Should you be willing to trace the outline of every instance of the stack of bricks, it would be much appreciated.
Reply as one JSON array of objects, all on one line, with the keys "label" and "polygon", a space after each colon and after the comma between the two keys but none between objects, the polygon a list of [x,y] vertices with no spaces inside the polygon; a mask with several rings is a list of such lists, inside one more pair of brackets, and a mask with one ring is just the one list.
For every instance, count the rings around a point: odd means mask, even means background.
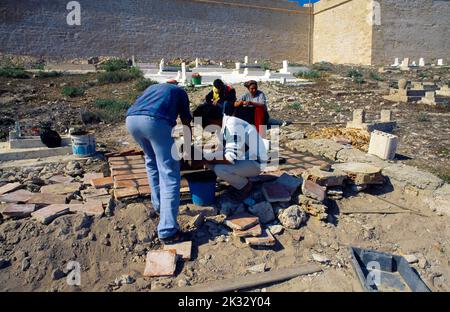
[{"label": "stack of bricks", "polygon": [[143,155],[130,155],[128,156],[117,156],[109,157],[108,160],[111,172],[114,191],[114,197],[118,200],[132,197],[143,196],[149,196],[151,193],[145,167],[145,161]]}]

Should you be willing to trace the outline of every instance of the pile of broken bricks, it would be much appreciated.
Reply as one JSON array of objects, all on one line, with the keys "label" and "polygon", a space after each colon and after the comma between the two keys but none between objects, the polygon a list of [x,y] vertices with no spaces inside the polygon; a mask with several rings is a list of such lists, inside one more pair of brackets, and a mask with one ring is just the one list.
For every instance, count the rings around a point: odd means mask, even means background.
[{"label": "pile of broken bricks", "polygon": [[96,216],[100,217],[104,214],[105,206],[108,205],[111,197],[106,188],[96,189],[90,186],[93,180],[103,177],[103,173],[90,173],[85,175],[82,181],[75,181],[75,179],[69,176],[57,175],[52,177],[48,180],[48,184],[44,185],[40,188],[40,192],[34,193],[24,189],[24,185],[18,182],[14,183],[8,183],[0,188],[0,212],[3,218],[23,218],[30,217],[44,224],[49,224],[56,218],[62,215],[70,213],[83,213],[90,216]]}]

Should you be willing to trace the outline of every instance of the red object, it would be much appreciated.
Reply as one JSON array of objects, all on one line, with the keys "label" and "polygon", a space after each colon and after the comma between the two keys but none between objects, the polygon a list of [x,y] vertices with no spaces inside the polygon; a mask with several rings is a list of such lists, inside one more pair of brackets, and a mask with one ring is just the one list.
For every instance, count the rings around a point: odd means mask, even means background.
[{"label": "red object", "polygon": [[254,115],[255,122],[255,126],[258,133],[263,137],[265,137],[265,129],[259,126],[264,126],[265,124],[265,107],[263,106],[256,106],[255,109],[255,117]]}]

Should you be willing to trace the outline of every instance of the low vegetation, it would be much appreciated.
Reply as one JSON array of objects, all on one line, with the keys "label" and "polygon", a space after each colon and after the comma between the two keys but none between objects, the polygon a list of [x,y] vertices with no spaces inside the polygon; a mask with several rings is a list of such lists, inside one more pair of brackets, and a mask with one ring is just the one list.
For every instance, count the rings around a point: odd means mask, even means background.
[{"label": "low vegetation", "polygon": [[364,77],[362,72],[356,69],[350,69],[347,73],[347,77],[349,77],[353,79],[353,82],[360,84],[364,83],[365,82]]},{"label": "low vegetation", "polygon": [[63,73],[62,72],[54,71],[47,72],[43,71],[40,71],[35,75],[39,78],[50,78],[59,77],[63,75]]},{"label": "low vegetation", "polygon": [[76,97],[83,96],[85,93],[85,89],[80,87],[72,86],[64,86],[62,90],[62,95],[69,97]]},{"label": "low vegetation", "polygon": [[138,91],[142,91],[146,90],[149,86],[156,84],[158,84],[158,82],[151,79],[140,79],[135,85],[135,89]]},{"label": "low vegetation", "polygon": [[308,70],[310,71],[299,72],[294,74],[295,77],[297,78],[311,80],[316,80],[320,78],[321,78],[321,73],[316,70]]},{"label": "low vegetation", "polygon": [[293,103],[289,105],[289,108],[296,110],[300,110],[302,107],[301,108],[301,103],[299,102],[293,102]]},{"label": "low vegetation", "polygon": [[129,102],[120,100],[110,99],[97,99],[94,103],[94,107],[103,122],[109,123],[118,122],[124,119],[126,112],[131,105]]},{"label": "low vegetation", "polygon": [[142,71],[137,68],[133,67],[131,68],[126,70],[110,71],[105,72],[98,75],[98,81],[100,84],[117,83],[125,82],[130,81],[141,78],[143,78],[143,74]]},{"label": "low vegetation", "polygon": [[332,71],[333,69],[333,65],[331,63],[325,62],[321,62],[313,64],[312,69],[318,71]]},{"label": "low vegetation", "polygon": [[4,67],[0,67],[0,77],[11,78],[21,78],[19,79],[29,78],[29,76],[26,72],[23,67],[11,66],[6,66]]},{"label": "low vegetation", "polygon": [[371,80],[378,81],[384,81],[384,80],[378,73],[374,72],[370,72],[369,77]]},{"label": "low vegetation", "polygon": [[101,66],[101,69],[105,70],[108,72],[113,72],[118,71],[123,69],[127,69],[129,67],[128,62],[127,60],[118,58],[114,58],[104,62]]}]

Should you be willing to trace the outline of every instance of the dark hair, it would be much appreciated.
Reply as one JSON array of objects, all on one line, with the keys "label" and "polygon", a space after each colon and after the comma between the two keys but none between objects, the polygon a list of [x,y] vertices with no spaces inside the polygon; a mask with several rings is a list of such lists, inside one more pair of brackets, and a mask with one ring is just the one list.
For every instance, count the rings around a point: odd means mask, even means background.
[{"label": "dark hair", "polygon": [[213,86],[216,87],[218,89],[222,89],[224,86],[224,82],[220,79],[216,79],[215,81],[214,79]]},{"label": "dark hair", "polygon": [[252,80],[245,82],[244,85],[248,90],[250,87],[250,86],[255,85],[257,89],[258,87],[258,85],[256,81],[255,80]]},{"label": "dark hair", "polygon": [[193,116],[196,117],[201,117],[202,119],[202,127],[204,128],[212,123],[213,120],[221,120],[223,117],[222,111],[218,106],[210,104],[205,103],[197,107],[193,112]]}]

